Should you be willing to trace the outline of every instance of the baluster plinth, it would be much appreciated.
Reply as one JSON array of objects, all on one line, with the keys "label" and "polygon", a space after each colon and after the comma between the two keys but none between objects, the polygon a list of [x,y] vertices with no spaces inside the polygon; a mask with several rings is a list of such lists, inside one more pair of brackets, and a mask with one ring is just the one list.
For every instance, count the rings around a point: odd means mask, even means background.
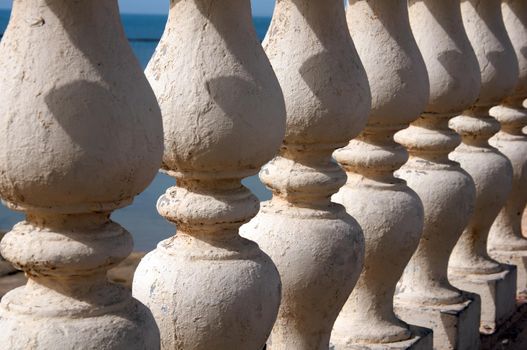
[{"label": "baluster plinth", "polygon": [[454,286],[479,294],[482,301],[481,324],[480,331],[490,334],[515,311],[516,278],[516,267],[501,264],[491,258],[487,252],[487,242],[489,231],[493,222],[506,201],[512,187],[512,169],[510,161],[500,152],[489,144],[488,140],[500,130],[500,124],[489,115],[489,109],[500,102],[511,93],[517,83],[518,67],[513,48],[507,35],[501,14],[500,0],[463,0],[461,6],[464,26],[479,63],[482,84],[478,99],[476,103],[451,121],[450,127],[461,135],[462,143],[451,155],[451,159],[458,162],[472,177],[476,186],[476,200],[474,212],[453,252],[449,265],[449,276]]},{"label": "baluster plinth", "polygon": [[452,286],[447,278],[447,268],[450,255],[473,210],[475,195],[474,183],[468,174],[456,163],[449,160],[448,155],[460,142],[459,136],[448,127],[449,120],[475,101],[480,85],[480,80],[476,58],[463,29],[459,0],[416,0],[409,2],[409,16],[411,28],[425,62],[430,82],[430,97],[423,113],[410,127],[397,133],[394,139],[408,149],[410,156],[408,162],[396,172],[397,176],[407,181],[408,186],[418,194],[423,203],[425,216],[422,236],[417,249],[406,268],[398,285],[395,298],[395,312],[404,321],[433,329],[434,335],[434,347],[440,349],[475,349],[479,347],[479,324],[480,302],[478,297],[462,291]]},{"label": "baluster plinth", "polygon": [[166,29],[146,72],[158,99],[163,117],[165,149],[162,166],[176,181],[176,186],[169,188],[158,200],[157,207],[159,214],[177,226],[177,232],[174,236],[159,243],[156,249],[144,257],[136,271],[133,284],[133,294],[150,308],[160,329],[162,349],[230,350],[235,349],[261,349],[270,333],[278,311],[281,290],[278,271],[269,257],[253,242],[239,236],[238,229],[258,212],[260,201],[240,182],[243,178],[257,173],[261,166],[275,155],[284,136],[285,124],[285,106],[280,87],[254,31],[249,0],[186,0],[172,1]]},{"label": "baluster plinth", "polygon": [[406,0],[395,1],[377,0],[369,1],[353,0],[347,10],[347,19],[350,32],[369,79],[372,96],[372,107],[366,127],[359,136],[346,147],[335,152],[334,156],[347,172],[347,182],[333,198],[336,202],[342,203],[349,214],[356,218],[363,230],[366,244],[364,268],[357,284],[338,317],[334,327],[331,340],[337,349],[432,349],[432,332],[427,329],[408,325],[396,317],[393,310],[393,298],[397,282],[417,246],[422,231],[424,216],[422,204],[416,193],[407,186],[405,181],[394,177],[393,173],[408,160],[408,152],[393,140],[393,135],[418,117],[428,101],[428,78],[424,63],[411,32]]},{"label": "baluster plinth", "polygon": [[527,57],[525,53],[527,49],[527,1],[521,0],[511,0],[502,2],[503,20],[513,46],[519,65],[519,79],[514,93],[506,98],[503,103],[490,109],[489,113],[501,123],[501,130],[489,140],[490,144],[495,147],[510,160],[513,170],[512,190],[504,206],[499,213],[490,230],[487,249],[491,257],[502,263],[511,264],[517,266],[517,294],[527,295],[527,240],[522,236],[521,223],[521,216],[527,202],[527,136],[521,132],[527,124],[527,111],[522,104],[527,96]]},{"label": "baluster plinth", "polygon": [[260,178],[273,192],[273,198],[264,204],[256,217],[242,228],[244,236],[254,240],[270,255],[279,270],[283,285],[282,302],[277,320],[268,343],[268,349],[310,349],[317,350],[328,349],[333,324],[357,280],[362,266],[364,243],[361,228],[342,205],[331,202],[330,198],[345,182],[345,173],[330,157],[336,148],[345,146],[364,126],[370,102],[367,80],[347,29],[344,8],[341,0],[284,0],[277,2],[273,18],[264,46],[284,92],[287,114],[286,136],[279,154],[260,171]]}]

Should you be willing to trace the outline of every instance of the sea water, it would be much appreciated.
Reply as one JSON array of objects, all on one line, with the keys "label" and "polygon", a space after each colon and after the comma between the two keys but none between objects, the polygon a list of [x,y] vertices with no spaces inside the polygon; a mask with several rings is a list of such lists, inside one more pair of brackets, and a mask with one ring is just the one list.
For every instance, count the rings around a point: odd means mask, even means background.
[{"label": "sea water", "polygon": [[[113,212],[112,219],[124,226],[134,236],[134,246],[136,250],[148,251],[154,248],[159,241],[175,234],[175,227],[158,214],[156,208],[156,201],[162,193],[175,184],[175,180],[160,172],[147,189],[136,197],[132,205]],[[126,35],[135,54],[140,64],[144,70],[155,49],[164,30],[167,19],[167,15],[152,15],[122,14],[122,20]],[[0,230],[8,230],[16,223],[24,219],[24,215],[0,206]],[[256,176],[242,180],[244,184],[253,191],[260,200],[268,200],[272,195],[261,183]],[[253,19],[258,37],[262,40],[270,23],[270,18],[264,17],[254,17]],[[7,10],[0,10],[0,33],[4,32],[11,13]]]}]

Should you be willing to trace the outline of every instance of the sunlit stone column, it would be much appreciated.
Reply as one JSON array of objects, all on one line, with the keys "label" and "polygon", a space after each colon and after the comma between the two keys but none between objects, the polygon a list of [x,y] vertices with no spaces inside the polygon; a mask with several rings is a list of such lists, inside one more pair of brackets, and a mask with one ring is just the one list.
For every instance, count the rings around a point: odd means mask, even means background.
[{"label": "sunlit stone column", "polygon": [[159,333],[150,311],[132,297],[126,288],[107,282],[106,271],[128,256],[132,249],[132,236],[108,217],[114,209],[128,205],[136,194],[143,190],[155,175],[160,164],[163,149],[161,115],[155,98],[125,38],[120,21],[117,1],[14,1],[11,19],[0,46],[0,131],[0,195],[9,208],[26,212],[26,220],[19,223],[2,239],[1,254],[29,277],[28,284],[5,295],[0,305],[0,349],[159,349]]},{"label": "sunlit stone column", "polygon": [[281,89],[253,28],[251,15],[250,0],[181,0],[172,2],[167,26],[157,49],[147,69],[147,74],[159,101],[163,116],[165,148],[162,167],[177,180],[177,185],[168,189],[158,200],[157,207],[161,215],[177,225],[177,235],[159,243],[157,248],[143,259],[135,273],[133,294],[151,309],[160,329],[162,349],[196,349],[207,350],[262,349],[277,315],[280,299],[280,283],[278,271],[269,257],[254,243],[239,236],[238,228],[258,213],[259,201],[241,182],[242,178],[255,174],[261,166],[275,155],[283,138],[285,129],[285,107]]},{"label": "sunlit stone column", "polygon": [[474,212],[453,252],[449,266],[449,276],[456,287],[479,294],[482,302],[481,331],[492,333],[498,325],[511,315],[515,307],[516,267],[501,265],[487,255],[487,239],[491,225],[508,197],[512,182],[512,168],[508,159],[488,143],[489,138],[499,131],[499,123],[489,115],[489,109],[511,94],[517,82],[518,68],[513,48],[507,35],[501,15],[500,0],[463,0],[461,6],[464,25],[479,62],[482,84],[478,100],[474,105],[452,120],[450,125],[462,136],[462,144],[451,154],[451,158],[459,163],[472,177],[476,185],[476,203]]},{"label": "sunlit stone column", "polygon": [[370,95],[366,77],[347,28],[342,0],[282,0],[277,2],[272,22],[264,46],[284,92],[287,112],[286,136],[279,154],[260,172],[260,178],[273,192],[273,198],[263,204],[259,214],[248,224],[242,228],[244,236],[254,240],[270,255],[280,271],[283,286],[282,303],[268,346],[272,350],[307,349],[328,349],[333,324],[357,280],[362,264],[364,245],[362,232],[354,219],[347,214],[343,206],[331,202],[330,198],[346,181],[345,173],[330,157],[336,148],[345,146],[364,127],[370,104]]},{"label": "sunlit stone column", "polygon": [[501,130],[490,141],[491,145],[500,150],[511,162],[513,169],[513,181],[512,190],[505,205],[501,210],[490,230],[488,244],[488,250],[491,256],[500,262],[516,265],[517,269],[517,293],[527,294],[527,240],[521,234],[521,216],[527,202],[527,136],[522,133],[522,128],[527,125],[527,110],[521,105],[527,96],[527,0],[510,0],[502,2],[503,19],[514,49],[519,65],[519,80],[513,93],[499,106],[493,107],[490,111],[490,115],[496,118],[501,124]]},{"label": "sunlit stone column", "polygon": [[459,0],[412,0],[409,4],[410,25],[428,70],[430,86],[430,98],[424,112],[410,127],[396,134],[394,139],[409,149],[410,159],[397,173],[420,197],[424,206],[425,219],[422,237],[418,247],[405,270],[398,286],[395,301],[396,314],[406,322],[432,328],[434,333],[434,347],[438,349],[479,349],[479,325],[480,303],[479,298],[456,289],[449,282],[447,276],[448,260],[454,246],[466,225],[473,210],[475,195],[474,183],[468,174],[455,162],[448,159],[448,155],[460,142],[460,137],[448,127],[448,121],[475,102],[480,86],[480,78],[477,61],[463,28]]},{"label": "sunlit stone column", "polygon": [[364,268],[357,284],[335,323],[331,340],[337,349],[380,349],[432,349],[432,331],[409,326],[396,317],[393,310],[393,298],[397,282],[410,258],[417,247],[423,226],[423,207],[416,193],[409,188],[404,180],[394,178],[393,173],[408,160],[408,152],[393,140],[394,133],[405,128],[420,115],[428,100],[428,78],[425,66],[410,29],[406,0],[351,0],[347,12],[348,23],[351,35],[368,76],[372,97],[372,108],[366,127],[359,136],[346,147],[335,152],[336,159],[346,170],[348,177],[346,184],[333,198],[345,206],[349,214],[356,218],[363,229],[366,243]]}]

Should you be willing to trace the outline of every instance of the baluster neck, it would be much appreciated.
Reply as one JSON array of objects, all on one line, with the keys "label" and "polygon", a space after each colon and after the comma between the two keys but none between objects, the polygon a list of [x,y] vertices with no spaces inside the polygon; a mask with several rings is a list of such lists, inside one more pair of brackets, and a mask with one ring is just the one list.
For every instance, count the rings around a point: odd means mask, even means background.
[{"label": "baluster neck", "polygon": [[331,157],[331,152],[335,149],[334,145],[288,145],[282,147],[278,156],[265,166],[260,173],[261,180],[272,189],[274,200],[284,200],[295,206],[317,209],[327,208],[330,203],[331,195],[337,192],[340,187],[344,185],[346,178],[345,172]]},{"label": "baluster neck", "polygon": [[[438,164],[449,165],[454,164],[448,159],[448,154],[456,148],[460,143],[460,136],[450,129],[448,123],[452,115],[450,114],[439,114],[423,113],[415,122],[411,123],[410,127],[400,132],[395,135],[395,140],[405,146],[410,155],[410,163],[417,165],[422,160]],[[424,162],[422,166],[427,166]]]},{"label": "baluster neck", "polygon": [[361,134],[346,147],[335,151],[334,155],[336,159],[348,173],[348,177],[358,176],[360,178],[365,178],[377,182],[388,184],[401,183],[393,176],[393,172],[400,168],[408,159],[408,153],[404,147],[394,141],[394,134],[398,131],[404,129],[407,125],[387,125],[383,126],[367,126]]},{"label": "baluster neck", "polygon": [[500,124],[493,118],[489,114],[489,107],[481,107],[477,106],[465,111],[462,115],[453,118],[450,122],[450,127],[456,131],[461,136],[463,145],[468,146],[472,146],[481,148],[490,147],[488,140],[500,130]]}]

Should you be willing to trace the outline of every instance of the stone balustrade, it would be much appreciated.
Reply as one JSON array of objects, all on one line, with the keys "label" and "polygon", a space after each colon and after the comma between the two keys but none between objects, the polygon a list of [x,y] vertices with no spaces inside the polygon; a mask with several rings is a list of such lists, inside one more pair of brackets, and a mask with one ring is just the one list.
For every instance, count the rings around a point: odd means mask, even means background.
[{"label": "stone balustrade", "polygon": [[[0,44],[0,196],[6,205],[27,215],[0,240],[1,255],[28,278],[26,285],[9,291],[0,302],[0,350],[51,349],[126,349],[239,350],[408,349],[495,349],[500,338],[527,315],[527,306],[520,303],[527,294],[527,232],[521,228],[521,216],[527,202],[527,136],[521,131],[527,124],[527,0],[350,0],[347,10],[341,0],[278,0],[267,36],[261,45],[252,26],[250,0],[171,0],[168,24],[144,75],[124,37],[117,1],[14,1],[9,24]],[[157,201],[158,214],[176,226],[175,233],[142,259],[135,273],[132,290],[109,281],[106,273],[128,257],[134,247],[130,234],[110,217],[112,211],[127,205],[147,186],[160,168],[176,180]],[[262,204],[240,180],[258,173],[262,182],[273,192],[272,199]],[[509,349],[527,347],[527,332],[518,328]],[[0,272],[11,272],[0,256]]]},{"label": "stone balustrade", "polygon": [[474,212],[454,250],[449,265],[449,276],[456,287],[479,294],[481,298],[481,331],[491,333],[513,313],[515,308],[516,282],[516,267],[502,264],[490,258],[487,252],[487,239],[492,224],[510,192],[512,184],[512,169],[510,161],[487,141],[500,129],[499,122],[489,115],[489,109],[507,97],[516,85],[518,77],[518,65],[514,50],[508,37],[501,14],[500,0],[466,0],[461,2],[461,7],[464,26],[479,63],[481,78],[481,86],[478,99],[474,105],[452,120],[450,125],[462,138],[462,144],[451,154],[451,158],[459,163],[472,177],[476,186],[476,199]]},{"label": "stone balustrade", "polygon": [[333,150],[344,146],[364,127],[370,102],[367,79],[347,29],[344,9],[341,0],[282,0],[277,3],[271,25],[263,45],[280,82],[285,100],[287,114],[286,133],[279,154],[261,170],[260,178],[273,192],[273,199],[263,204],[258,215],[241,229],[244,236],[257,242],[278,266],[283,286],[280,310],[268,344],[268,349],[328,349],[333,324],[356,282],[362,267],[364,248],[363,234],[358,224],[342,205],[331,202],[331,196],[345,183],[346,175],[340,166],[331,160]]},{"label": "stone balustrade", "polygon": [[163,151],[161,115],[156,99],[129,46],[122,30],[116,1],[14,1],[10,22],[0,44],[0,91],[2,102],[0,106],[0,129],[3,135],[0,141],[0,194],[6,206],[25,213],[27,217],[3,237],[0,248],[2,255],[29,278],[27,284],[6,294],[0,304],[0,349],[159,349],[159,332],[151,312],[143,304],[132,298],[130,291],[107,280],[106,271],[129,255],[133,247],[131,235],[109,217],[113,210],[127,205],[153,178],[159,166]]},{"label": "stone balustrade", "polygon": [[259,201],[241,182],[242,178],[255,174],[261,166],[275,155],[284,136],[285,108],[281,89],[253,28],[249,0],[227,0],[220,3],[213,0],[172,1],[166,29],[155,53],[147,68],[146,73],[157,97],[163,117],[165,151],[161,167],[178,181],[157,202],[158,213],[177,225],[178,234],[162,242],[140,262],[134,278],[133,294],[153,311],[161,336],[161,349],[259,349],[263,347],[275,321],[281,297],[281,286],[279,274],[271,259],[253,242],[238,236],[238,228],[258,213]]},{"label": "stone balustrade", "polygon": [[501,105],[494,107],[488,112],[501,123],[501,130],[488,141],[507,157],[511,163],[513,172],[512,185],[512,190],[505,204],[499,213],[490,230],[487,248],[491,256],[500,262],[517,266],[517,294],[527,294],[527,240],[521,234],[521,216],[527,202],[527,136],[522,133],[522,128],[527,125],[527,111],[522,104],[527,97],[527,1],[510,0],[502,2],[503,19],[518,61],[519,72],[517,85],[513,93],[504,100]]},{"label": "stone balustrade", "polygon": [[367,124],[359,136],[345,147],[335,152],[335,158],[346,170],[348,177],[346,185],[334,196],[359,223],[364,231],[366,247],[364,268],[357,284],[337,319],[332,336],[332,342],[337,349],[351,349],[359,347],[363,349],[396,349],[401,348],[430,349],[432,345],[432,331],[409,326],[395,316],[393,309],[393,298],[397,282],[400,278],[404,269],[417,247],[423,227],[424,216],[422,203],[416,193],[406,185],[405,181],[395,178],[393,172],[401,167],[408,159],[408,152],[393,139],[395,133],[405,128],[418,117],[428,101],[428,77],[425,65],[411,32],[406,1],[366,0],[350,1],[347,14],[349,29],[367,73],[373,101]]},{"label": "stone balustrade", "polygon": [[447,158],[459,143],[459,136],[448,127],[449,120],[471,105],[476,99],[480,86],[480,79],[476,57],[464,33],[459,0],[416,0],[409,3],[409,15],[411,27],[427,68],[430,85],[430,94],[427,105],[419,118],[408,128],[396,134],[395,140],[409,149],[410,159],[397,173],[419,196],[423,202],[425,218],[421,242],[402,275],[395,298],[395,307],[397,315],[407,322],[433,329],[434,335],[434,345],[436,349],[477,349],[479,345],[479,326],[480,302],[478,297],[467,293],[452,286],[447,277],[447,268],[450,255],[473,211],[475,192],[474,184],[470,176],[455,162]]}]

